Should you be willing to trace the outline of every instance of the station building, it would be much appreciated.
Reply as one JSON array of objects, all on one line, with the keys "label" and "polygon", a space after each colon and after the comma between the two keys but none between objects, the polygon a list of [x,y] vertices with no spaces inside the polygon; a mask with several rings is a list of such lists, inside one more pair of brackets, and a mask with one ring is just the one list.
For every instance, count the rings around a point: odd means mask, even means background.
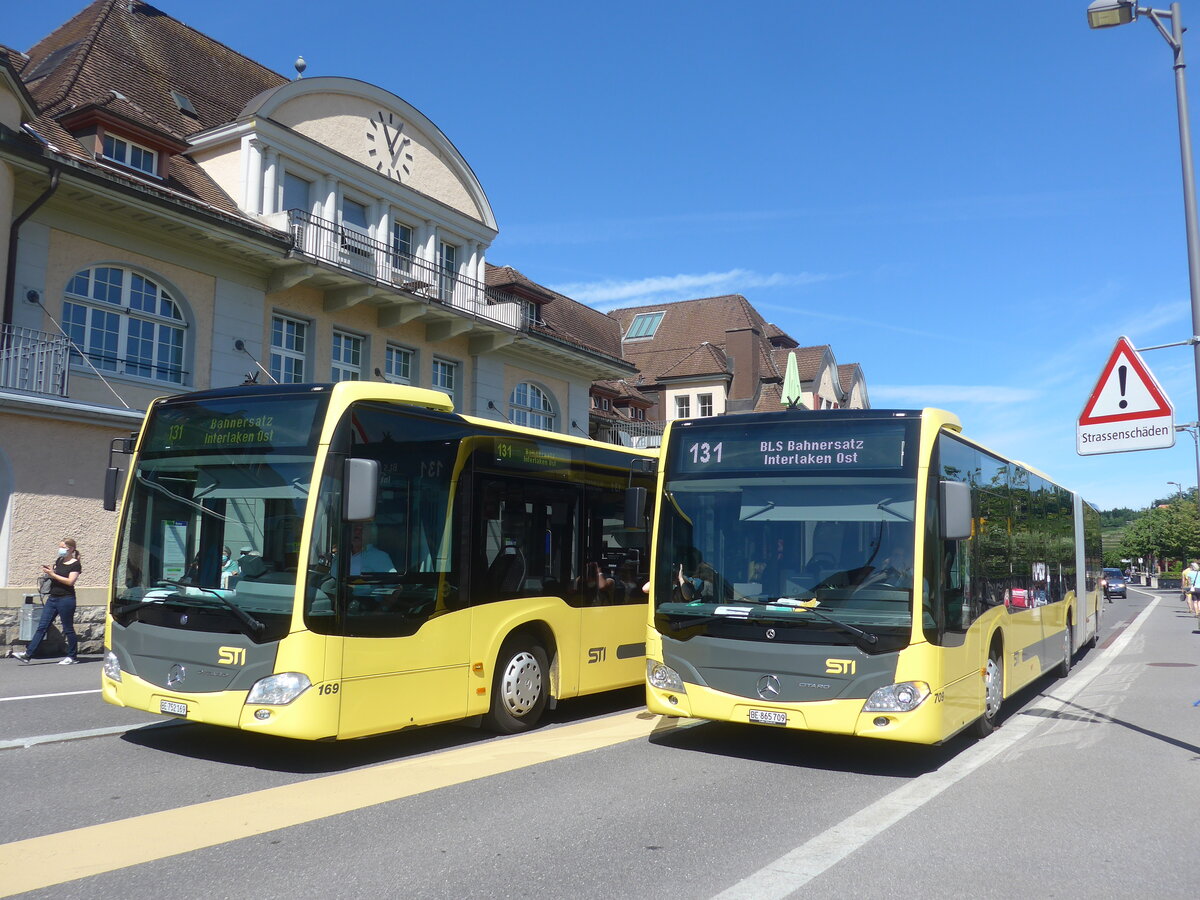
[{"label": "station building", "polygon": [[0,613],[20,604],[63,536],[76,537],[84,562],[79,605],[102,604],[116,515],[102,510],[104,472],[112,439],[129,436],[154,397],[252,381],[309,382],[375,378],[442,390],[465,412],[575,434],[589,431],[592,383],[634,377],[608,317],[486,262],[499,226],[483,187],[448,136],[428,117],[385,87],[343,77],[284,77],[138,0],[97,0],[25,52],[0,46],[0,260],[6,273],[0,335]]}]

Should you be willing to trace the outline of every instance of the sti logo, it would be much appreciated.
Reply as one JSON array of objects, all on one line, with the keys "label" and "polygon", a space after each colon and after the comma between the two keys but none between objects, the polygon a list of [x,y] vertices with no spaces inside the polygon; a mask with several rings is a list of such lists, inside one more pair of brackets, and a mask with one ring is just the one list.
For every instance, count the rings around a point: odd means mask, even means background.
[{"label": "sti logo", "polygon": [[830,658],[826,660],[826,674],[849,675],[855,674],[856,670],[856,664],[855,660],[849,659],[844,659]]},{"label": "sti logo", "polygon": [[223,646],[219,648],[218,663],[221,665],[230,665],[245,666],[245,648]]}]

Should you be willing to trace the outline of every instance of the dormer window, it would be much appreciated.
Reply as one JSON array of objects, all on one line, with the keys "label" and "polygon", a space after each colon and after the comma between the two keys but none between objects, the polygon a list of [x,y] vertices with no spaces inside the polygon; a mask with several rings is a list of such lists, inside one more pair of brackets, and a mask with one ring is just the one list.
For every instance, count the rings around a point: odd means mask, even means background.
[{"label": "dormer window", "polygon": [[152,175],[157,175],[157,152],[142,146],[110,134],[106,134],[103,143],[103,156],[107,159],[133,169]]},{"label": "dormer window", "polygon": [[649,339],[653,337],[664,316],[664,312],[660,311],[651,313],[639,314],[635,316],[625,336],[625,340]]}]

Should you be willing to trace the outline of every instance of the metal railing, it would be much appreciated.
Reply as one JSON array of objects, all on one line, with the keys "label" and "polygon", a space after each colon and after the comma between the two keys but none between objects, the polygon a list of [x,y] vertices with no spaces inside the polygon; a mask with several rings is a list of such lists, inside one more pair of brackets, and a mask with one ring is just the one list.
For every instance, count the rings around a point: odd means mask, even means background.
[{"label": "metal railing", "polygon": [[597,437],[600,441],[614,443],[639,449],[652,449],[660,446],[662,433],[665,427],[665,422],[642,420],[626,420],[622,421],[604,420],[600,427]]},{"label": "metal railing", "polygon": [[42,332],[14,325],[5,324],[0,327],[0,388],[58,397],[68,397],[68,362],[70,343],[66,337]]},{"label": "metal railing", "polygon": [[446,270],[429,261],[391,247],[360,230],[316,217],[298,209],[288,210],[288,226],[297,252],[354,273],[374,282],[404,291],[432,303],[437,303],[471,317],[485,320],[517,330],[529,330],[529,302],[507,292],[488,287],[483,283]]}]

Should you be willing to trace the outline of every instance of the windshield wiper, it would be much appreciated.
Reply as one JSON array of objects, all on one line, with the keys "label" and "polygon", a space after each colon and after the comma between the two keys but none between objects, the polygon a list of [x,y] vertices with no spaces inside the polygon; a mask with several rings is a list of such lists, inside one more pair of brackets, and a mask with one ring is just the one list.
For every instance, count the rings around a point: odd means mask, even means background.
[{"label": "windshield wiper", "polygon": [[872,645],[878,643],[878,636],[843,622],[830,616],[811,606],[804,605],[807,601],[800,598],[788,597],[781,597],[767,603],[784,606],[797,611],[805,611],[813,614]]},{"label": "windshield wiper", "polygon": [[196,502],[192,499],[176,494],[165,487],[150,480],[139,472],[135,472],[135,478],[139,483],[148,488],[186,505],[198,511],[202,514],[212,517],[223,523],[229,522],[228,518]]},{"label": "windshield wiper", "polygon": [[[215,590],[201,586],[184,584],[183,582],[166,579],[159,579],[159,583],[166,584],[183,589],[193,588],[210,594],[231,611],[250,631],[248,636],[255,637],[261,635],[266,628],[264,624],[240,608]],[[167,597],[138,601],[113,610],[113,615],[118,616],[151,604],[171,600],[194,599],[185,594],[175,594]]]}]

